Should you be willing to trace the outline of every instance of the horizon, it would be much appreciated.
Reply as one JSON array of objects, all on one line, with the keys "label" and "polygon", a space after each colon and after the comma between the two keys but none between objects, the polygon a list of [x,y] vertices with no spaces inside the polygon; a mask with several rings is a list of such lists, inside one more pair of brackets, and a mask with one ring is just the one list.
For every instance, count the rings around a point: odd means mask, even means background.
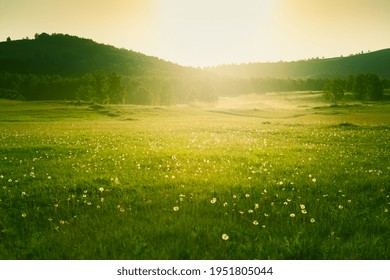
[{"label": "horizon", "polygon": [[181,65],[201,68],[248,63],[288,62],[318,58],[334,58],[385,49],[390,47],[389,19],[390,2],[383,0],[363,0],[359,2],[348,0],[342,2],[334,0],[312,2],[307,0],[273,1],[248,0],[244,4],[237,1],[227,3],[221,0],[209,1],[188,1],[168,0],[164,1],[150,0],[140,2],[120,0],[111,3],[86,0],[80,3],[73,0],[67,2],[39,0],[33,2],[25,0],[5,0],[0,5],[0,37],[3,41],[8,37],[15,40],[43,33],[60,33],[91,39],[96,42],[141,53]]},{"label": "horizon", "polygon": [[[229,66],[251,64],[256,64],[279,63],[287,63],[305,61],[314,60],[318,59],[319,60],[327,60],[332,59],[345,58],[357,55],[372,53],[385,50],[390,49],[390,47],[374,50],[363,51],[355,53],[347,54],[341,54],[340,56],[326,57],[322,56],[318,57],[299,58],[295,60],[287,60],[289,61],[284,60],[266,61],[252,61],[233,63],[225,63],[216,65],[204,66],[198,66],[184,65],[156,56],[152,54],[147,54],[130,49],[117,46],[103,42],[96,41],[94,38],[81,37],[73,34],[57,33],[55,32],[50,34],[45,32],[40,33],[36,33],[32,36],[26,36],[19,38],[13,39],[15,38],[10,38],[12,41],[35,40],[35,35],[37,34],[39,35],[45,33],[50,36],[57,35],[67,35],[72,37],[76,37],[80,39],[92,40],[94,43],[113,47],[117,49],[123,49],[127,51],[137,52],[150,57],[153,57],[184,67],[200,68],[203,69],[224,66]],[[1,43],[6,43],[7,40],[0,41],[0,42]]]}]

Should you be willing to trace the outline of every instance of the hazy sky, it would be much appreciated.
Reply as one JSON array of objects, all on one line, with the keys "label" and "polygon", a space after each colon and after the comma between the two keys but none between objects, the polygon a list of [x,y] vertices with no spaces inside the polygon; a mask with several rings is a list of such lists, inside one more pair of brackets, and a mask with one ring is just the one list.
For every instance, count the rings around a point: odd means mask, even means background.
[{"label": "hazy sky", "polygon": [[182,65],[201,66],[247,62],[288,61],[316,57],[331,57],[371,50],[390,48],[390,0],[159,0],[24,0],[0,0],[0,41],[4,41],[9,35],[13,39],[19,39],[27,36],[33,37],[35,33],[65,33],[92,39],[100,43],[104,43],[137,51],[162,58]]}]

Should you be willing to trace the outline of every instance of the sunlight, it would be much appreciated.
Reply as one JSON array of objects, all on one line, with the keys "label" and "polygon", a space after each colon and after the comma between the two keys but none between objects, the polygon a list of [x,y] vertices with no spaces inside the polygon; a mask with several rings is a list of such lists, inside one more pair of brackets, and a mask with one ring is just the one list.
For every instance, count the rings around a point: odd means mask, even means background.
[{"label": "sunlight", "polygon": [[[160,7],[160,11],[163,21],[163,27],[167,34],[167,40],[170,40],[176,47],[171,49],[172,60],[184,63],[184,64],[201,66],[214,65],[221,61],[225,61],[228,63],[235,63],[245,61],[250,61],[256,51],[254,47],[258,46],[258,42],[261,38],[262,33],[267,32],[267,21],[271,15],[270,13],[272,4],[272,1],[255,1],[257,0],[246,1],[244,6],[241,2],[211,1],[184,2],[177,0],[165,1]],[[191,53],[193,55],[190,60],[184,61],[184,57]]]}]

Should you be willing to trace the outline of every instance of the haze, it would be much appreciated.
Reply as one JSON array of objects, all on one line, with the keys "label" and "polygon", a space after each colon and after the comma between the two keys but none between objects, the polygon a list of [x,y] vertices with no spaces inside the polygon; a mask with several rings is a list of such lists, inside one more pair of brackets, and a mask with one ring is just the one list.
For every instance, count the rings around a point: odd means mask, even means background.
[{"label": "haze", "polygon": [[317,57],[332,57],[376,50],[390,47],[390,1],[386,0],[340,0],[247,0],[243,1],[203,0],[190,1],[172,0],[149,0],[137,1],[117,0],[113,1],[79,0],[58,1],[46,0],[0,0],[0,41],[4,41],[8,36],[15,40],[28,36],[32,38],[35,33],[64,33],[89,38],[99,42],[137,51],[183,65],[202,67],[223,64],[250,62],[287,61]]}]

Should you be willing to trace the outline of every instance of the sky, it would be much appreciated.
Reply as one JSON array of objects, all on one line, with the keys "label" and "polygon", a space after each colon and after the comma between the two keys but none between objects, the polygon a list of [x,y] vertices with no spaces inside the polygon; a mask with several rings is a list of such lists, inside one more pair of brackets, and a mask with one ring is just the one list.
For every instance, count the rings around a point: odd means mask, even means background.
[{"label": "sky", "polygon": [[390,48],[390,0],[384,0],[107,0],[0,0],[0,41],[5,41],[8,36],[13,40],[29,37],[33,38],[35,33],[63,33],[91,39],[97,42],[131,50],[154,56],[186,66],[200,67],[255,62],[291,61],[319,57],[333,57]]}]

